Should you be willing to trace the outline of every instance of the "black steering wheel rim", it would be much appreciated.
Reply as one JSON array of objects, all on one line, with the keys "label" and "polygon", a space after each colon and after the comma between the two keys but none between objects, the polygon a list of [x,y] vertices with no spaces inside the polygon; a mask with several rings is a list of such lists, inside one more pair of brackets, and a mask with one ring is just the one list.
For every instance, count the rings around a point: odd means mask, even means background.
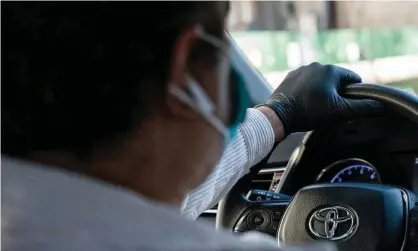
[{"label": "black steering wheel rim", "polygon": [[[418,97],[415,96],[407,92],[394,88],[382,85],[372,84],[355,84],[346,87],[342,94],[343,95],[348,98],[357,99],[370,99],[379,101],[390,109],[418,124]],[[249,206],[234,210],[229,207],[238,201],[243,199],[240,193],[244,190],[249,188],[249,184],[258,171],[268,160],[269,156],[267,156],[262,162],[255,166],[250,173],[237,183],[227,196],[221,201],[218,208],[217,221],[217,228],[233,228],[234,224],[239,218],[239,217],[245,210]]]},{"label": "black steering wheel rim", "polygon": [[372,84],[354,84],[346,87],[343,93],[343,95],[349,98],[360,99],[370,99],[378,101],[385,105],[396,112],[408,118],[417,123],[418,123],[418,97],[408,92],[395,88],[384,85]]}]

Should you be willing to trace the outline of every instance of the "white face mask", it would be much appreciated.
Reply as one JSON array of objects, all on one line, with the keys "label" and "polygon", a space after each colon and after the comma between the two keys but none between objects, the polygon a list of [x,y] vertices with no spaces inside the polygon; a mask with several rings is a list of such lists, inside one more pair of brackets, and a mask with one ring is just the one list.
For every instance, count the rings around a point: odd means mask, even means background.
[{"label": "white face mask", "polygon": [[[169,85],[169,92],[175,97],[197,112],[225,138],[229,137],[228,129],[221,119],[216,116],[215,112],[216,108],[214,102],[209,97],[205,91],[190,74],[187,77],[187,86],[186,84],[187,91],[184,90],[175,85]],[[230,69],[228,60],[223,60],[219,66],[219,88],[217,88],[219,91],[218,96],[222,102],[229,102],[228,97],[226,97],[222,87],[229,84],[229,73]],[[218,48],[223,52],[222,42],[217,38],[211,35],[205,34],[202,27],[198,26],[196,29],[196,34],[203,40]]]},{"label": "white face mask", "polygon": [[215,106],[212,100],[208,96],[201,86],[189,75],[187,78],[187,92],[174,85],[169,85],[169,92],[175,97],[193,109],[197,112],[209,123],[220,133],[226,138],[228,137],[228,130],[224,123],[215,115]]},{"label": "white face mask", "polygon": [[[187,80],[186,91],[180,88],[176,85],[169,85],[169,92],[175,97],[197,112],[223,136],[225,140],[225,144],[227,144],[238,134],[238,127],[245,119],[246,110],[250,105],[248,92],[245,86],[244,80],[239,72],[231,65],[229,60],[223,60],[219,65],[219,89],[218,97],[221,102],[231,102],[227,93],[224,92],[224,87],[229,85],[231,73],[235,76],[235,86],[238,93],[237,108],[234,115],[235,121],[230,126],[226,126],[219,117],[217,117],[215,112],[216,108],[214,102],[209,97],[203,89],[192,76],[188,75]],[[223,51],[222,42],[217,38],[211,35],[205,34],[202,29],[198,29],[197,34],[205,41],[219,48],[219,50],[225,54],[225,59],[229,59],[228,54]],[[226,107],[226,104],[221,104],[220,107]]]}]

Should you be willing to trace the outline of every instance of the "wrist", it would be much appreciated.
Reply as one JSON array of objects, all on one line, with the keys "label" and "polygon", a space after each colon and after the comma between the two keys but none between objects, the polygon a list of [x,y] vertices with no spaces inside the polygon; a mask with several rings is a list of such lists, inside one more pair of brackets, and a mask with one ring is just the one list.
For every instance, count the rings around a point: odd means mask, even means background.
[{"label": "wrist", "polygon": [[274,111],[270,108],[266,106],[260,106],[255,108],[264,114],[270,123],[273,129],[275,136],[275,141],[281,141],[284,139],[285,135],[283,123],[281,121]]}]

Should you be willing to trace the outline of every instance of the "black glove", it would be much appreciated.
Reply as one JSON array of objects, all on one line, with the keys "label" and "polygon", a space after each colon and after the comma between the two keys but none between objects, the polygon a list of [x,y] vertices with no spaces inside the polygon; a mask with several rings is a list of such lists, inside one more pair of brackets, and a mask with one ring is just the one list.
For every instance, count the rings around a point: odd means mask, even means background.
[{"label": "black glove", "polygon": [[324,65],[317,63],[313,63],[307,66],[303,66],[289,73],[280,85],[273,93],[265,105],[275,111],[283,124],[286,135],[295,132],[307,131],[319,128],[335,122],[346,121],[354,119],[381,115],[384,111],[384,107],[379,102],[370,100],[358,100],[348,99],[340,96],[339,92],[344,86],[355,83],[362,83],[361,77],[352,71],[339,67],[331,65]]}]

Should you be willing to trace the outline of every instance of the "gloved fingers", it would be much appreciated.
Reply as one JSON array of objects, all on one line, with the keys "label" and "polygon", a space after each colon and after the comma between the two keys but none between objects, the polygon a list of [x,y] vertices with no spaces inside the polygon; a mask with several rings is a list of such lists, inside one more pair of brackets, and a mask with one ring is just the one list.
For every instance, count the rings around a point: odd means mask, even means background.
[{"label": "gloved fingers", "polygon": [[341,88],[350,84],[358,83],[362,83],[362,78],[356,73],[348,69],[341,67],[332,65],[333,71],[335,75],[339,78],[339,84],[338,88]]}]

